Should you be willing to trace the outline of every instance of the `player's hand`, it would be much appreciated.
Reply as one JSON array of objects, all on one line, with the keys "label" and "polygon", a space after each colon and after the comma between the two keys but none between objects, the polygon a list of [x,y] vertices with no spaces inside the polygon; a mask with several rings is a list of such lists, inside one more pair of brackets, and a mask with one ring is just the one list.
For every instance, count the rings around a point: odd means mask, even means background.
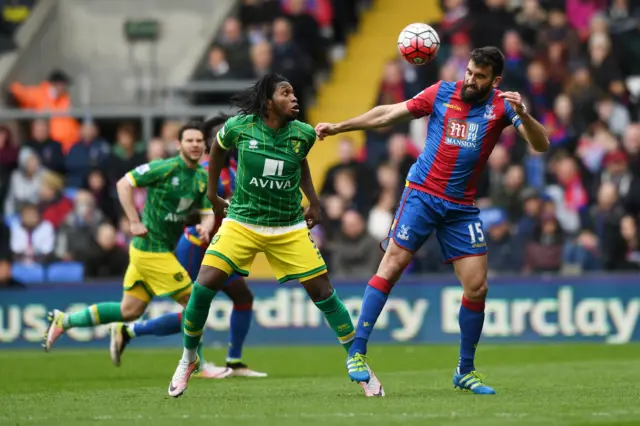
[{"label": "player's hand", "polygon": [[305,219],[308,229],[312,229],[316,225],[322,222],[322,214],[321,209],[319,205],[310,205],[305,211]]},{"label": "player's hand", "polygon": [[216,197],[213,203],[212,204],[212,208],[214,212],[216,218],[222,218],[226,217],[227,209],[229,205],[227,201],[220,197]]},{"label": "player's hand", "polygon": [[132,222],[130,225],[130,231],[133,236],[145,237],[148,233],[148,231],[145,225],[141,222]]},{"label": "player's hand", "polygon": [[526,113],[527,111],[526,107],[523,102],[521,95],[517,92],[502,92],[498,97],[505,99],[512,107],[515,110],[516,114],[521,115]]},{"label": "player's hand", "polygon": [[198,233],[199,238],[205,243],[209,243],[211,235],[210,234],[210,230],[206,227],[201,224],[197,224],[195,228]]},{"label": "player's hand", "polygon": [[331,123],[319,123],[315,128],[316,135],[319,140],[323,140],[325,137],[334,135],[338,133],[336,125]]}]

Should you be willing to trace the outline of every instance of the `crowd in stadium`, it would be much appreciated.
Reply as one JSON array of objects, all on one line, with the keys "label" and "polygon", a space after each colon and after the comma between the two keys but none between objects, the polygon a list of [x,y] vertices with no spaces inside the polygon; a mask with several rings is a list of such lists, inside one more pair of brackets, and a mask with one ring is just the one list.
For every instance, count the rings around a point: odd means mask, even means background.
[{"label": "crowd in stadium", "polygon": [[[507,59],[502,89],[520,91],[533,114],[545,125],[552,145],[548,153],[536,154],[512,129],[506,130],[491,156],[479,187],[477,205],[481,209],[491,273],[520,273],[640,270],[640,9],[631,0],[486,0],[482,2],[443,0],[444,19],[435,26],[443,43],[435,64],[417,68],[395,59],[385,65],[378,98],[379,105],[404,101],[435,81],[463,79],[469,54],[475,46],[500,45]],[[167,121],[157,139],[139,142],[132,124],[120,124],[114,142],[104,139],[96,122],[63,118],[33,121],[22,139],[12,126],[0,126],[0,206],[4,219],[0,231],[0,283],[9,279],[10,262],[82,261],[87,277],[120,276],[127,266],[128,227],[115,197],[114,182],[128,170],[142,163],[174,154],[178,122]],[[274,1],[244,0],[237,16],[227,18],[195,80],[254,79],[272,70],[289,77],[306,103],[313,97],[317,75],[330,71],[332,61],[344,54],[348,32],[357,26],[359,8],[368,3],[359,1]],[[358,151],[347,135],[341,139],[337,164],[331,168],[321,189],[325,222],[313,232],[334,277],[372,275],[382,255],[372,248],[387,235],[408,171],[424,144],[426,120],[367,133],[365,147]],[[27,87],[15,82],[9,89],[19,106],[32,107],[53,88],[64,98],[69,81],[63,73],[55,72],[41,86]],[[417,255],[408,273],[444,272],[450,267],[442,264],[437,242],[433,237]],[[140,206],[144,205],[144,189],[136,194]]]}]

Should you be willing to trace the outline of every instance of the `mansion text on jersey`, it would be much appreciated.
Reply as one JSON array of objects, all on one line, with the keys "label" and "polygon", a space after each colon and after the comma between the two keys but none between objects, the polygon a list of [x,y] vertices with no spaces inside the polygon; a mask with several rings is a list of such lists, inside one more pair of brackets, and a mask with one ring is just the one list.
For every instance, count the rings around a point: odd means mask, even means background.
[{"label": "mansion text on jersey", "polygon": [[447,125],[447,129],[445,141],[446,144],[451,145],[459,146],[463,148],[475,148],[479,126],[478,124],[461,120],[453,119],[449,119]]}]

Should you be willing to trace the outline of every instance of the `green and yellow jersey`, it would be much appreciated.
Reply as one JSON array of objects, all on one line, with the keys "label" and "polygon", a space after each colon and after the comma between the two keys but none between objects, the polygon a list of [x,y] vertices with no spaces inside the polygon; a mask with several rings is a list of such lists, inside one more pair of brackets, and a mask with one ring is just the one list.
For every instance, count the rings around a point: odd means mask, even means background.
[{"label": "green and yellow jersey", "polygon": [[142,223],[147,227],[148,233],[146,237],[133,237],[132,246],[142,251],[151,252],[172,252],[178,240],[184,229],[184,223],[187,216],[194,207],[202,209],[211,208],[206,196],[207,186],[207,171],[200,165],[195,168],[190,168],[179,155],[168,159],[154,161],[137,167],[126,175],[130,183],[135,187],[145,187],[147,191],[147,197],[142,216]]},{"label": "green and yellow jersey", "polygon": [[260,226],[278,227],[295,225],[304,221],[304,213],[301,205],[302,195],[300,188],[301,174],[301,162],[305,159],[315,142],[316,138],[315,130],[311,125],[295,120],[278,130],[273,130],[266,125],[261,117],[253,115],[238,115],[228,119],[217,135],[218,142],[223,149],[238,148],[238,162],[236,178],[236,188],[227,213],[227,217],[242,223]]}]

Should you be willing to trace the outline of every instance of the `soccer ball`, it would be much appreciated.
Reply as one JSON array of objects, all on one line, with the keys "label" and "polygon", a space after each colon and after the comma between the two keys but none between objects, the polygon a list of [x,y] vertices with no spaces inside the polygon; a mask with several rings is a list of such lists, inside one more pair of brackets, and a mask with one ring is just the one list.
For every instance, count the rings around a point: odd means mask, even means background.
[{"label": "soccer ball", "polygon": [[422,23],[413,23],[404,28],[401,32],[398,38],[398,48],[400,53],[407,62],[414,65],[423,65],[433,60],[438,52],[440,45],[440,40],[436,31],[429,25]]}]

